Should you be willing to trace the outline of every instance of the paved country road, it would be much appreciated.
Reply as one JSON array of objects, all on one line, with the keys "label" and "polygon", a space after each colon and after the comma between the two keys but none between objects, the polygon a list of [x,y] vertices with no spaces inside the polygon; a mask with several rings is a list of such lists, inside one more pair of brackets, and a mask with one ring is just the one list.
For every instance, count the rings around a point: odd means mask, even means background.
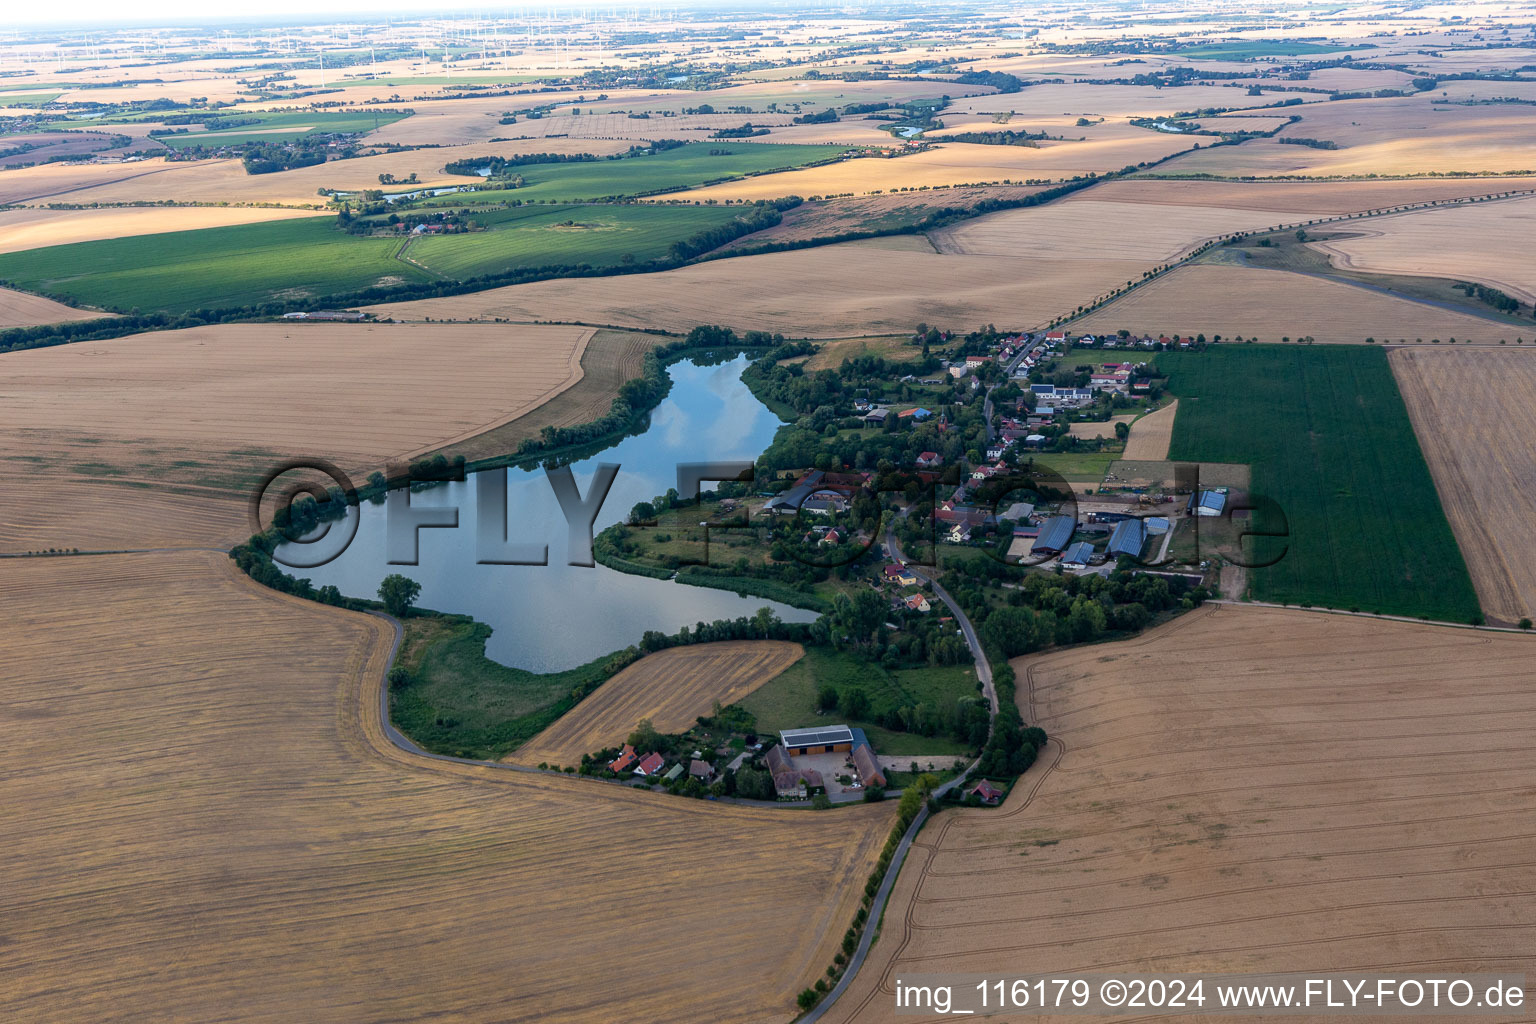
[{"label": "paved country road", "polygon": [[[821,1019],[845,992],[866,960],[895,880],[915,837],[931,814],[926,802],[904,834],[869,909],[863,932],[842,976],[820,1003],[800,1019],[799,1024],[813,1024]],[[948,607],[960,627],[974,658],[976,669],[995,722],[998,705],[991,669],[972,623],[954,600],[927,571],[907,563],[896,537],[893,522],[887,526],[885,541],[887,553],[893,560],[905,563],[908,569],[931,586],[935,595]],[[933,795],[941,796],[966,782],[979,761],[974,761],[961,774],[938,788]],[[989,724],[988,740],[993,727]]]}]

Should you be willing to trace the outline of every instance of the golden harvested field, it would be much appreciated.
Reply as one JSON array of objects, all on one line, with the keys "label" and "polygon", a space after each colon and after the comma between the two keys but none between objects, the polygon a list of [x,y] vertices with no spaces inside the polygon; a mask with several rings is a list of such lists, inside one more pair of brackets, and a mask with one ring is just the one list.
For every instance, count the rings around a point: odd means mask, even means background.
[{"label": "golden harvested field", "polygon": [[[832,236],[844,232],[887,226],[898,219],[909,224],[946,207],[969,207],[988,199],[1020,199],[1042,190],[1045,186],[992,186],[970,187],[959,186],[916,193],[891,193],[803,203],[784,213],[779,225],[753,233],[721,247],[720,252],[746,248],[766,242],[801,241]],[[932,249],[924,240],[922,245]]]},{"label": "golden harvested field", "polygon": [[1536,230],[1536,197],[1437,208],[1380,217],[1349,226],[1354,236],[1310,243],[1312,247],[1328,254],[1335,266],[1354,270],[1451,278],[1489,284],[1526,303],[1536,302],[1536,259],[1530,255],[1529,241]]},{"label": "golden harvested field", "polygon": [[0,288],[0,329],[41,325],[114,316],[114,314],[89,309],[72,307],[41,296],[6,288]]},{"label": "golden harvested field", "polygon": [[1115,439],[1115,425],[1122,422],[1129,423],[1136,418],[1134,414],[1121,414],[1113,417],[1109,420],[1104,422],[1086,422],[1072,423],[1069,427],[1069,433],[1071,437],[1090,440],[1098,438]]},{"label": "golden harvested field", "polygon": [[661,733],[681,733],[694,726],[699,715],[709,715],[716,704],[733,704],[787,669],[805,653],[796,643],[764,640],[719,642],[665,650],[649,655],[621,672],[504,760],[525,765],[577,765],[582,756],[608,747],[619,747],[642,719],[649,719]]},{"label": "golden harvested field", "polygon": [[[106,484],[180,488],[231,511],[213,510],[194,499],[187,525],[227,526],[259,476],[289,458],[325,458],[359,482],[388,460],[414,457],[518,418],[577,383],[591,329],[570,326],[255,324],[214,326],[24,351],[5,355],[6,378],[0,389],[0,458],[14,473],[16,498],[41,504],[58,481],[99,480]],[[111,485],[69,511],[81,537],[44,523],[6,525],[0,538],[20,551],[59,546],[97,547],[124,534],[121,503],[134,504],[133,488]],[[187,541],[238,540],[244,535],[195,533]],[[100,536],[87,527],[102,523]]]},{"label": "golden harvested field", "polygon": [[1364,181],[1263,181],[1247,182],[1214,180],[1137,178],[1109,181],[1065,199],[1065,203],[1087,200],[1182,206],[1226,207],[1291,215],[1287,223],[1312,217],[1364,212],[1416,203],[1489,195],[1536,188],[1536,178],[1407,179]]},{"label": "golden harvested field", "polygon": [[947,810],[920,835],[894,887],[881,939],[827,1021],[891,1021],[894,978],[912,973],[1016,972],[1025,963],[1031,977],[1081,973],[1271,972],[1354,969],[1398,976],[1423,971],[1527,971],[1536,934],[1524,896],[1536,886],[1529,822],[1536,811],[1536,772],[1524,737],[1536,723],[1536,695],[1528,685],[1536,639],[1292,610],[1223,606],[1200,610],[1135,640],[1015,661],[1028,720],[1044,727],[1053,739],[999,810]]},{"label": "golden harvested field", "polygon": [[19,209],[0,211],[0,253],[76,242],[270,221],[315,215],[312,211],[255,207],[123,207],[77,210]]},{"label": "golden harvested field", "polygon": [[1536,425],[1536,353],[1509,346],[1492,349],[1425,349],[1418,347],[1392,349],[1389,359],[1448,517],[1471,573],[1482,609],[1491,620],[1512,624],[1525,617],[1536,618],[1536,551],[1532,548],[1530,530],[1536,511],[1531,481],[1536,480],[1536,452],[1531,442]]},{"label": "golden harvested field", "polygon": [[940,252],[1066,260],[1123,260],[1143,263],[1142,269],[1183,256],[1209,238],[1271,227],[1276,221],[1272,212],[1180,205],[1175,214],[1155,201],[1135,205],[1122,201],[1100,201],[1086,198],[987,214],[929,234]]},{"label": "golden harvested field", "polygon": [[1167,461],[1173,425],[1177,411],[1177,399],[1168,405],[1138,419],[1133,423],[1122,459],[1129,461]]},{"label": "golden harvested field", "polygon": [[6,923],[0,1017],[25,1022],[222,1018],[237,1006],[242,1019],[353,1023],[430,1019],[568,1024],[605,1020],[788,1020],[795,993],[822,974],[852,917],[893,815],[890,807],[856,806],[827,815],[691,801],[584,780],[437,761],[399,751],[384,736],[378,710],[392,631],[385,621],[280,596],[245,579],[222,553],[173,553],[0,560],[0,590],[8,597],[0,712],[7,725],[0,788],[9,819],[0,861],[0,919]]},{"label": "golden harvested field", "polygon": [[1502,337],[1512,341],[1523,332],[1515,325],[1458,313],[1362,287],[1286,271],[1194,263],[1177,269],[1071,324],[1073,329],[1096,334],[1125,328],[1137,332],[1239,336],[1268,342],[1310,336],[1319,342],[1363,343],[1370,336],[1379,342],[1436,338],[1497,344]]},{"label": "golden harvested field", "polygon": [[[739,331],[758,329],[799,337],[828,338],[904,333],[920,321],[967,330],[987,322],[1021,328],[1033,327],[1075,307],[1086,295],[1097,295],[1140,275],[1144,263],[1111,260],[1053,261],[936,254],[845,244],[717,260],[669,271],[596,279],[564,279],[516,285],[466,295],[391,303],[370,308],[377,316],[406,320],[494,319],[592,322],[684,332],[697,325],[726,322]],[[732,297],[723,308],[720,296]]]},{"label": "golden harvested field", "polygon": [[668,200],[764,199],[795,195],[805,198],[839,195],[862,195],[899,189],[1011,182],[1023,183],[1027,179],[1057,180],[1085,173],[1120,169],[1128,164],[1160,159],[1188,147],[1187,142],[1174,136],[1117,125],[1103,125],[1091,130],[1087,141],[1041,142],[1039,148],[948,142],[909,155],[858,159],[744,179],[667,195]]},{"label": "golden harvested field", "polygon": [[1303,120],[1281,131],[1283,136],[1316,138],[1337,142],[1338,150],[1323,150],[1266,139],[1251,140],[1238,146],[1205,149],[1159,166],[1158,173],[1178,174],[1199,172],[1230,176],[1280,176],[1383,175],[1440,172],[1530,172],[1536,169],[1536,108],[1521,104],[1481,106],[1442,105],[1417,97],[1350,100],[1308,105],[1301,109]]},{"label": "golden harvested field", "polygon": [[[656,335],[629,331],[597,329],[580,353],[580,378],[573,385],[501,424],[443,446],[442,450],[451,455],[462,455],[471,462],[500,456],[515,451],[521,440],[539,436],[544,426],[569,427],[591,422],[607,414],[623,383],[642,375],[644,354],[669,339]],[[424,451],[437,451],[429,445]]]}]

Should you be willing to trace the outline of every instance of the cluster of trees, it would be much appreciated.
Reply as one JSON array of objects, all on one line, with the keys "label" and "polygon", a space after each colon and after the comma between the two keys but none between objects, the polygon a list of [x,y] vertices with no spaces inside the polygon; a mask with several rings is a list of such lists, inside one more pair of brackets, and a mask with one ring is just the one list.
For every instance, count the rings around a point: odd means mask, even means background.
[{"label": "cluster of trees", "polygon": [[668,250],[671,258],[677,261],[685,261],[716,249],[743,236],[775,226],[782,221],[782,211],[799,205],[801,201],[798,196],[787,199],[768,201],[759,201],[750,208],[750,212],[729,222],[705,229],[687,238],[673,243]]},{"label": "cluster of trees", "polygon": [[246,173],[252,175],[269,173],[326,163],[328,152],[325,141],[320,140],[310,145],[300,144],[250,143],[246,145],[242,160]]},{"label": "cluster of trees", "polygon": [[749,138],[770,134],[770,129],[766,127],[755,126],[750,122],[745,122],[742,126],[731,128],[722,128],[712,133],[711,138],[719,139],[736,138]]},{"label": "cluster of trees", "polygon": [[1277,141],[1284,144],[1300,145],[1322,150],[1336,150],[1340,148],[1337,142],[1330,140],[1325,140],[1308,137],[1290,136],[1278,136]]},{"label": "cluster of trees", "polygon": [[672,647],[731,640],[764,639],[786,640],[803,643],[811,641],[810,623],[784,623],[771,608],[764,606],[750,617],[742,616],[734,619],[699,622],[693,627],[682,626],[677,633],[669,635],[653,630],[645,631],[639,644],[640,651],[651,653]]},{"label": "cluster of trees", "polygon": [[835,108],[829,107],[822,111],[815,113],[797,116],[792,119],[794,124],[815,124],[837,122],[840,118]]},{"label": "cluster of trees", "polygon": [[1017,93],[1030,84],[1014,75],[990,70],[975,70],[963,72],[952,80],[960,84],[987,86],[993,87],[998,93]]},{"label": "cluster of trees", "polygon": [[488,156],[464,158],[447,163],[444,169],[446,173],[464,176],[474,176],[485,174],[490,177],[499,177],[510,168],[527,165],[575,162],[593,162],[600,158],[590,153],[547,153],[542,152],[505,156]]},{"label": "cluster of trees", "polygon": [[994,131],[975,131],[955,133],[946,137],[947,141],[992,145],[1035,147],[1036,142],[1050,137],[1046,132],[1031,132],[1027,130],[996,130]]},{"label": "cluster of trees", "polygon": [[1517,300],[1496,288],[1473,282],[1459,282],[1454,286],[1470,297],[1474,297],[1502,312],[1514,313],[1519,311],[1520,305]]},{"label": "cluster of trees", "polygon": [[[1071,576],[1029,572],[1019,581],[1019,569],[986,556],[957,562],[941,582],[974,621],[984,645],[1004,659],[1054,646],[1093,641],[1115,633],[1133,633],[1145,627],[1157,613],[1176,608],[1192,608],[1205,601],[1206,591],[1179,579],[1118,571],[1107,578],[1099,575]],[[997,607],[988,592],[1004,581],[1011,583],[1003,606]]]}]

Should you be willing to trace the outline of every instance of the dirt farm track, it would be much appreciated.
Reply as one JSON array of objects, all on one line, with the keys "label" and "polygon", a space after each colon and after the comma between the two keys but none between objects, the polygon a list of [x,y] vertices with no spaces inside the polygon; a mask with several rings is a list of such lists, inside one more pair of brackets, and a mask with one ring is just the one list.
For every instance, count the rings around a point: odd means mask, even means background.
[{"label": "dirt farm track", "polygon": [[1356,971],[1529,972],[1536,961],[1536,925],[1528,911],[1536,888],[1536,773],[1526,736],[1536,721],[1536,692],[1528,685],[1536,638],[1285,610],[1222,606],[1204,608],[1135,640],[1015,660],[1022,691],[1053,740],[1001,809],[947,812],[921,833],[894,889],[881,940],[856,980],[824,1021],[891,1021],[893,979],[904,973]]},{"label": "dirt farm track", "polygon": [[[829,963],[888,830],[892,807],[853,807],[834,816],[704,803],[573,779],[430,761],[396,749],[381,733],[379,689],[393,632],[385,621],[276,594],[244,578],[221,553],[188,552],[0,560],[0,592],[7,598],[7,670],[0,678],[0,802],[8,811],[0,874],[0,1020],[36,1022],[199,1020],[346,1022],[445,1020],[583,1024],[598,1020],[786,1020],[794,995]],[[607,955],[634,942],[648,955]]]}]

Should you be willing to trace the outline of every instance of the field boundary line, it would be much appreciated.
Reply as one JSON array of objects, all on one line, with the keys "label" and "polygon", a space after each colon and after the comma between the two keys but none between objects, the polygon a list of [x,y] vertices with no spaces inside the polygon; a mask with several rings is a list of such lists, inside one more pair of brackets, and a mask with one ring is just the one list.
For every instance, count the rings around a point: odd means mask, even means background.
[{"label": "field boundary line", "polygon": [[1208,598],[1206,603],[1220,605],[1238,607],[1250,606],[1306,613],[1339,615],[1420,625],[1435,626],[1480,632],[1505,633],[1528,636],[1533,635],[1533,631],[1511,626],[1480,625],[1443,620],[1425,619],[1406,616],[1320,607],[1308,607],[1261,601],[1241,601],[1225,598]]}]

